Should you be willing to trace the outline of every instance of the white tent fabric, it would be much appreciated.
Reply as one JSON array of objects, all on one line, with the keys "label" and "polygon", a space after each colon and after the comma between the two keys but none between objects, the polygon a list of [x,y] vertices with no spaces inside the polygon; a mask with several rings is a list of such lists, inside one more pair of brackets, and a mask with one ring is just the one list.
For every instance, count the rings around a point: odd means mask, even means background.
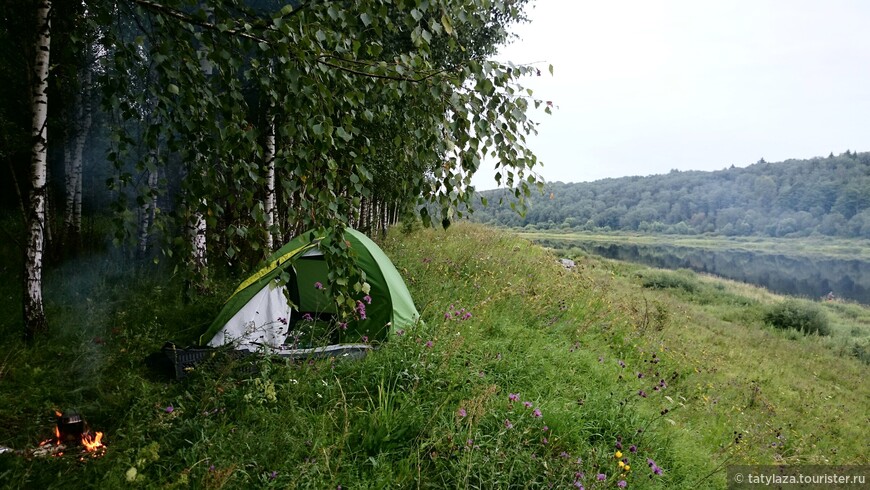
[{"label": "white tent fabric", "polygon": [[291,312],[285,292],[285,288],[277,285],[275,281],[271,281],[267,286],[263,288],[240,309],[212,339],[207,345],[214,347],[232,344],[235,349],[270,352],[274,349],[279,349],[286,339],[288,334],[288,322]]}]

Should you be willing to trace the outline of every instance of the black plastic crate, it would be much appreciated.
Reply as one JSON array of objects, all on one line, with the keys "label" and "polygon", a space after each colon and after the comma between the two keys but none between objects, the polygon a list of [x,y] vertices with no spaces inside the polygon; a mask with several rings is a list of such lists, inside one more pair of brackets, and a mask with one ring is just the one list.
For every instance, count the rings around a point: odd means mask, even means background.
[{"label": "black plastic crate", "polygon": [[[194,369],[198,366],[203,366],[214,365],[220,362],[232,362],[249,355],[248,351],[239,351],[221,348],[199,347],[179,348],[173,344],[168,343],[161,349],[173,365],[175,379],[181,379],[185,377]],[[256,367],[252,365],[252,369],[256,371]]]}]

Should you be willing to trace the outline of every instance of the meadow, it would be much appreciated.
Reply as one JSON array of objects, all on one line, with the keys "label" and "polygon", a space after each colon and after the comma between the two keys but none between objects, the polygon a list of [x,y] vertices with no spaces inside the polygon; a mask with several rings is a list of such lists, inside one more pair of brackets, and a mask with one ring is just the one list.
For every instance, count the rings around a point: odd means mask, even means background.
[{"label": "meadow", "polygon": [[21,488],[141,487],[158,488],[725,488],[725,468],[739,464],[867,464],[868,365],[832,339],[866,336],[870,317],[866,308],[851,304],[830,305],[832,336],[810,335],[765,324],[764,314],[784,299],[761,290],[682,272],[661,271],[577,254],[575,269],[562,268],[555,253],[508,232],[462,222],[446,230],[392,230],[382,245],[404,277],[424,320],[415,329],[401,332],[362,361],[323,360],[295,363],[266,358],[255,362],[231,361],[196,370],[183,381],[166,381],[144,362],[165,340],[190,341],[209,323],[239,278],[216,273],[213,289],[189,302],[182,301],[182,286],[169,270],[134,267],[108,255],[93,255],[50,271],[46,291],[52,333],[31,345],[20,342],[20,304],[14,251],[2,250],[0,393],[0,445],[24,450],[51,435],[54,409],[77,408],[105,438],[107,449],[103,458],[0,456],[0,480]]}]

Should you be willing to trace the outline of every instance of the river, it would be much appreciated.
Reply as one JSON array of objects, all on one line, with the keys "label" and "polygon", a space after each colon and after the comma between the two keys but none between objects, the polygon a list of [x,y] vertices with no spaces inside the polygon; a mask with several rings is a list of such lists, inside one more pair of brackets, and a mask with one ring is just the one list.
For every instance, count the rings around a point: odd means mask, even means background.
[{"label": "river", "polygon": [[702,248],[668,245],[645,245],[574,241],[560,241],[556,243],[544,240],[550,246],[556,248],[577,247],[591,253],[613,259],[639,263],[659,268],[674,269],[684,268],[761,286],[778,293],[817,299],[831,292],[838,297],[870,305],[870,261],[827,258],[816,258],[739,250],[713,250]]}]

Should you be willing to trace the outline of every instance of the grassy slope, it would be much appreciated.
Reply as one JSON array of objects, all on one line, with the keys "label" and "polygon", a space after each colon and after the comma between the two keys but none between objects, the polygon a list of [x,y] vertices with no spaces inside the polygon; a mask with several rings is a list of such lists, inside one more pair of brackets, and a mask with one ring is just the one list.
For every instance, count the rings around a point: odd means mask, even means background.
[{"label": "grassy slope", "polygon": [[[569,487],[579,478],[589,488],[613,488],[624,473],[630,488],[724,488],[722,465],[741,462],[866,463],[866,365],[834,355],[830,348],[751,326],[728,323],[674,296],[640,289],[620,266],[588,258],[577,273],[564,271],[549,253],[521,239],[483,227],[460,225],[448,230],[392,235],[383,246],[405,277],[426,324],[395,339],[362,362],[264,363],[257,378],[224,367],[194,373],[187,382],[167,384],[151,377],[141,359],[181,329],[206,322],[220,303],[221,293],[188,307],[178,302],[178,287],[141,275],[133,288],[116,289],[128,282],[105,266],[97,280],[79,284],[79,276],[55,276],[54,328],[65,332],[30,348],[5,339],[0,384],[0,446],[25,447],[49,434],[51,408],[75,406],[108,435],[109,451],[104,458],[80,464],[71,459],[41,460],[0,455],[0,477],[14,485],[40,487],[102,484],[122,486],[135,468],[135,482],[143,486],[216,488],[281,487],[331,488],[402,487]],[[614,456],[619,438],[632,470],[620,473]],[[647,457],[665,469],[662,476],[651,475]],[[3,333],[14,335],[15,324],[6,323]],[[472,317],[461,321],[463,307]]]},{"label": "grassy slope", "polygon": [[[815,336],[803,337],[792,332],[777,331],[763,325],[760,320],[764,306],[782,298],[760,289],[717,279],[693,277],[718,299],[710,301],[703,290],[688,294],[684,291],[642,289],[636,277],[652,272],[649,268],[590,258],[590,264],[616,276],[617,294],[627,296],[620,303],[629,305],[632,297],[642,297],[655,308],[669,312],[667,326],[661,332],[663,342],[677,362],[690,373],[686,396],[691,401],[683,414],[685,440],[711,449],[717,436],[724,437],[734,429],[745,435],[737,460],[755,463],[818,464],[867,463],[864,441],[869,427],[865,408],[870,394],[865,378],[869,367],[850,355],[833,348],[837,341]],[[868,311],[855,305],[830,306],[851,311],[860,310],[863,315],[856,318],[855,328],[868,330]]]}]

